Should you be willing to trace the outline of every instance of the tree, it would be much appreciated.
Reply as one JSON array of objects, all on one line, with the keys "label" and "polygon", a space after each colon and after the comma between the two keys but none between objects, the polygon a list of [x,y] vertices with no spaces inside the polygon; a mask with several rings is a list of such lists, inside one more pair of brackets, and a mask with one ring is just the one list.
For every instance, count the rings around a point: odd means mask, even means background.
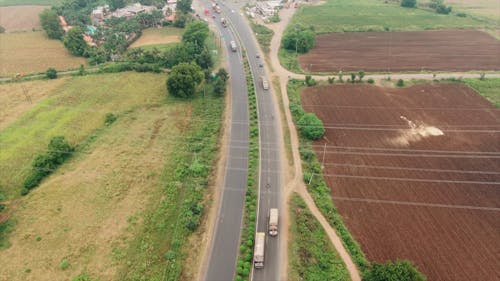
[{"label": "tree", "polygon": [[71,53],[76,56],[83,56],[85,53],[87,45],[83,38],[84,32],[82,28],[80,27],[75,27],[70,30],[69,30],[64,38],[64,42],[63,40],[65,46],[70,52]]},{"label": "tree", "polygon": [[361,82],[365,75],[365,72],[363,71],[359,71],[358,73],[359,81]]},{"label": "tree", "polygon": [[402,7],[413,8],[416,6],[416,0],[402,0],[401,3],[401,5]]},{"label": "tree", "polygon": [[365,281],[426,281],[426,276],[419,272],[413,265],[410,261],[404,260],[399,260],[394,263],[390,261],[384,264],[375,263],[370,271],[367,273],[365,278],[362,279]]},{"label": "tree", "polygon": [[48,37],[52,39],[61,39],[65,33],[60,25],[58,17],[55,11],[50,9],[45,9],[40,15],[40,21],[42,26],[46,32]]},{"label": "tree", "polygon": [[299,129],[302,135],[306,138],[310,140],[316,140],[322,137],[325,131],[323,124],[323,122],[313,113],[305,113],[299,120],[297,123]]},{"label": "tree", "polygon": [[[179,11],[178,10],[175,14],[175,20],[173,25],[176,27],[183,28],[185,27],[187,20],[188,22],[189,17],[190,16],[186,13]],[[179,3],[178,1],[177,3]]]},{"label": "tree", "polygon": [[53,68],[49,68],[46,72],[46,77],[50,79],[56,79],[57,77],[57,70]]},{"label": "tree", "polygon": [[180,63],[172,68],[172,70],[167,79],[167,86],[168,92],[174,96],[182,98],[187,98],[192,97],[195,93],[196,87],[203,79],[203,73],[200,67],[193,63]]},{"label": "tree", "polygon": [[213,62],[212,57],[208,49],[206,48],[204,48],[200,54],[196,55],[196,57],[195,62],[203,69],[209,69],[213,66]]},{"label": "tree", "polygon": [[398,87],[403,87],[404,85],[404,80],[403,79],[399,79],[396,84]]},{"label": "tree", "polygon": [[229,77],[229,75],[227,71],[223,68],[219,68],[219,69],[216,75],[221,78],[224,82],[228,81]]},{"label": "tree", "polygon": [[191,10],[192,0],[178,0],[176,4],[176,11],[178,11],[186,14],[190,12],[191,12]]},{"label": "tree", "polygon": [[351,83],[355,83],[356,75],[355,73],[351,73]]},{"label": "tree", "polygon": [[209,32],[208,25],[202,21],[194,21],[189,23],[186,27],[186,29],[182,37],[182,41],[185,43],[189,42],[194,43],[199,46],[203,46],[205,41],[209,34]]},{"label": "tree", "polygon": [[217,77],[214,83],[214,93],[219,96],[222,96],[226,91],[226,84],[223,78],[219,76],[220,77]]},{"label": "tree", "polygon": [[114,10],[125,7],[125,0],[111,0],[109,1],[111,10]]},{"label": "tree", "polygon": [[2,26],[0,26],[0,33],[5,33],[5,28]]},{"label": "tree", "polygon": [[290,50],[294,50],[299,53],[307,53],[310,49],[314,47],[315,41],[315,34],[312,30],[303,28],[299,26],[294,29],[291,29],[285,33],[282,40],[282,44],[284,48]]}]

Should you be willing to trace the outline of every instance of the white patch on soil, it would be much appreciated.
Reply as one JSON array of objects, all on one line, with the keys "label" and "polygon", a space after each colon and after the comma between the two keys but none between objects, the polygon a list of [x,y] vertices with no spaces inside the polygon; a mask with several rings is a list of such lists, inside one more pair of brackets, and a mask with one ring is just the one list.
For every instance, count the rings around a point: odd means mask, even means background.
[{"label": "white patch on soil", "polygon": [[399,132],[400,135],[392,139],[390,142],[397,145],[406,146],[413,142],[417,142],[425,138],[433,136],[440,136],[444,134],[440,129],[434,126],[428,126],[427,124],[423,123],[416,124],[416,123],[408,119],[404,116],[400,116],[400,118],[406,121],[410,129],[404,129]]}]

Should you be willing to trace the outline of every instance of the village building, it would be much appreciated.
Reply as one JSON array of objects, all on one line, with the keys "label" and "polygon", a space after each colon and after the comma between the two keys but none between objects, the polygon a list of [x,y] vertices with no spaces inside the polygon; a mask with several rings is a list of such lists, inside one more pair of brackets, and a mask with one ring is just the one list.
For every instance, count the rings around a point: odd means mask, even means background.
[{"label": "village building", "polygon": [[128,19],[129,19],[140,13],[152,13],[157,8],[154,6],[150,6],[142,5],[139,3],[135,3],[135,4],[124,7],[125,8],[118,9],[113,12],[108,16],[111,17],[117,17],[119,18],[124,17]]}]

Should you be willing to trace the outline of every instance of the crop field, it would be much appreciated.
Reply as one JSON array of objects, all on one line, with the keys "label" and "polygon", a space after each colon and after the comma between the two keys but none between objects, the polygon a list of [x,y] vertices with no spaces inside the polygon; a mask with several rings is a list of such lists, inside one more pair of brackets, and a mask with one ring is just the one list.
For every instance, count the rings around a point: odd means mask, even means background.
[{"label": "crop field", "polygon": [[291,28],[297,23],[307,26],[314,26],[316,33],[344,32],[359,31],[381,31],[390,30],[394,31],[409,30],[448,29],[493,28],[498,27],[498,21],[487,22],[467,17],[463,18],[452,15],[440,15],[434,12],[420,9],[409,9],[403,8],[398,5],[399,1],[391,3],[385,3],[389,1],[375,0],[327,0],[324,4],[313,6],[302,6],[293,17],[289,28]]},{"label": "crop field", "polygon": [[500,241],[500,162],[500,111],[472,89],[461,83],[419,84],[403,89],[385,88],[369,85],[341,85],[307,88],[301,93],[303,109],[316,113],[325,123],[326,133],[322,140],[315,142],[314,148],[318,159],[324,168],[323,173],[328,184],[334,201],[350,231],[360,244],[368,260],[382,262],[388,259],[408,259],[413,261],[429,280],[451,280],[456,281],[487,280],[500,275],[497,258]]},{"label": "crop field", "polygon": [[471,30],[443,30],[439,31],[384,32],[342,33],[323,34],[317,37],[316,46],[309,53],[299,57],[299,61],[302,69],[312,72],[355,71],[410,71],[433,70],[452,71],[485,70],[500,70],[500,41],[483,32]]},{"label": "crop field", "polygon": [[180,42],[183,30],[183,29],[171,27],[165,27],[161,28],[151,28],[145,29],[140,37],[132,44],[131,44],[130,48],[142,47],[146,47],[152,45],[162,48],[161,47],[169,44],[176,43]]},{"label": "crop field", "polygon": [[[446,0],[445,3],[453,7],[453,11],[460,12],[464,12],[471,15],[485,17],[498,21],[499,14],[500,8],[500,3],[496,0]],[[419,3],[424,4],[431,2],[429,0],[425,0]]]},{"label": "crop field", "polygon": [[62,0],[0,0],[0,6],[18,6],[31,5],[52,6],[60,4],[64,1]]},{"label": "crop field", "polygon": [[49,6],[11,6],[9,7],[0,7],[0,25],[6,29],[6,32],[21,31],[25,31],[34,29],[41,30],[41,27],[39,19],[39,14],[45,9]]},{"label": "crop field", "polygon": [[64,47],[61,41],[48,39],[44,32],[25,32],[21,33],[0,34],[0,62],[0,76],[6,76],[18,73],[24,74],[28,73],[45,71],[51,67],[61,70],[79,67],[82,64],[86,64],[86,59],[72,56]]}]

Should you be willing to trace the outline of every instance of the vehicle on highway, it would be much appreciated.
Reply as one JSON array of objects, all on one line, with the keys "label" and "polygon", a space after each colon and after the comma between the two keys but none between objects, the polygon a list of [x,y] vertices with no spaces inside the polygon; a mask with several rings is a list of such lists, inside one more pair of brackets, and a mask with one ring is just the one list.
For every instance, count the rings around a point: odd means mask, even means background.
[{"label": "vehicle on highway", "polygon": [[270,209],[269,218],[269,224],[268,229],[270,237],[271,236],[277,236],[278,234],[278,209],[276,208],[272,208]]},{"label": "vehicle on highway", "polygon": [[257,232],[256,235],[255,241],[254,256],[253,260],[254,262],[254,267],[257,269],[263,268],[264,266],[265,243],[265,233],[263,232]]},{"label": "vehicle on highway", "polygon": [[230,41],[230,46],[232,51],[235,52],[237,51],[237,46],[235,42],[236,41]]},{"label": "vehicle on highway", "polygon": [[225,18],[221,18],[221,23],[223,27],[227,27],[227,20]]},{"label": "vehicle on highway", "polygon": [[269,83],[266,78],[265,76],[262,76],[260,77],[261,79],[262,86],[264,90],[268,90],[269,88]]}]

